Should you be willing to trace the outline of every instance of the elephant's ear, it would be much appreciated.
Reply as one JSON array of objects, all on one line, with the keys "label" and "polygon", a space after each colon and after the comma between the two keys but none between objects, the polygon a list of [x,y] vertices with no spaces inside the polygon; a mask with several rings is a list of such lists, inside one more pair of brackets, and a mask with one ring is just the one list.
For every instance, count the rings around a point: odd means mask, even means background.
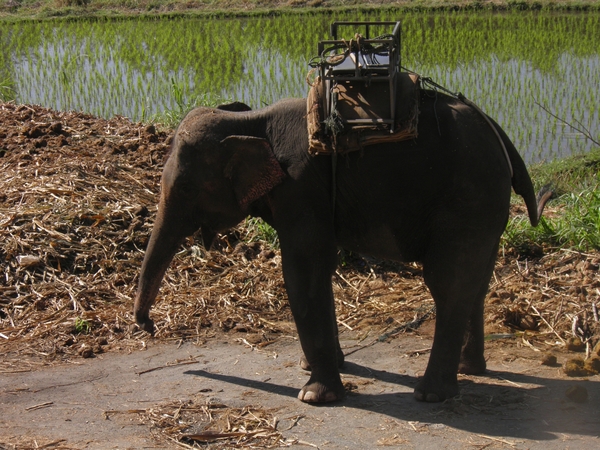
[{"label": "elephant's ear", "polygon": [[241,207],[245,208],[253,202],[266,194],[274,187],[283,181],[285,174],[275,156],[270,145],[266,139],[249,136],[238,136],[234,135],[224,139],[221,143],[225,148],[229,158],[225,168],[225,176],[232,181],[237,199]]}]

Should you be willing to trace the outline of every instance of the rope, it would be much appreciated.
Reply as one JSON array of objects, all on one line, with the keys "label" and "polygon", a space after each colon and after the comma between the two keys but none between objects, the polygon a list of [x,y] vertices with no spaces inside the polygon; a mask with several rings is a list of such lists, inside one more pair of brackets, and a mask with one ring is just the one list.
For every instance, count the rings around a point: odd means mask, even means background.
[{"label": "rope", "polygon": [[337,166],[338,152],[334,151],[331,158],[332,164],[332,216],[335,224],[335,211],[336,207],[337,189]]},{"label": "rope", "polygon": [[323,121],[325,127],[330,133],[334,139],[334,147],[337,143],[337,137],[344,129],[344,122],[341,116],[338,111],[337,106],[337,95],[334,93],[332,93],[331,98],[331,112],[329,116]]}]

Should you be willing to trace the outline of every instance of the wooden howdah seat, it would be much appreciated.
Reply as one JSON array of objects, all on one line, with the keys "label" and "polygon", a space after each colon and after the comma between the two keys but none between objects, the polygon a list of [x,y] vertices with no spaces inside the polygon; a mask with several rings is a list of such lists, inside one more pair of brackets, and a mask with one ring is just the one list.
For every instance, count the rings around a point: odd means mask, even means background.
[{"label": "wooden howdah seat", "polygon": [[[311,66],[319,72],[312,84],[308,99],[308,122],[310,146],[309,150],[312,154],[333,153],[344,153],[380,142],[401,140],[416,137],[416,125],[418,113],[418,98],[419,80],[417,75],[400,71],[400,22],[335,22],[330,26],[333,39],[319,42],[318,47],[319,55],[311,61]],[[338,39],[338,30],[350,27],[357,28],[365,34],[356,32],[350,40]],[[375,28],[380,30],[386,27],[392,32],[371,38],[371,31]]]}]

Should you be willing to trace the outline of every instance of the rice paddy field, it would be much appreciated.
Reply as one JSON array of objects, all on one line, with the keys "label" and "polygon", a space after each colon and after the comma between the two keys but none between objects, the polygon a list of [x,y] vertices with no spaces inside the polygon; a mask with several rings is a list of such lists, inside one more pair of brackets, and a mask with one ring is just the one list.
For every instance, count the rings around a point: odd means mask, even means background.
[{"label": "rice paddy field", "polygon": [[387,12],[318,14],[309,13],[247,18],[192,18],[108,20],[48,21],[4,23],[0,29],[0,99],[45,106],[58,110],[77,110],[107,118],[122,114],[136,121],[164,120],[166,112],[182,114],[193,105],[238,100],[256,108],[285,97],[307,95],[308,61],[316,54],[318,41],[329,37],[329,24],[335,20],[402,20],[402,65],[434,80],[452,91],[460,91],[498,120],[530,163],[552,160],[589,151],[594,143],[555,117],[588,131],[591,136],[600,136],[600,12],[575,13],[543,11],[494,13],[454,12],[419,13]]}]

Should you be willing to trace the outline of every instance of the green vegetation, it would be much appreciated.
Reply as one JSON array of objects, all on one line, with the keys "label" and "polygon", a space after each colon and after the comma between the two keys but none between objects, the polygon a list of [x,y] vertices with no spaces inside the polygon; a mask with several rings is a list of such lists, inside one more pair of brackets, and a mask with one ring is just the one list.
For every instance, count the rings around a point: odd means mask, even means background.
[{"label": "green vegetation", "polygon": [[551,203],[540,224],[535,228],[531,227],[526,216],[519,215],[510,220],[505,233],[502,244],[505,250],[515,249],[519,253],[526,255],[537,254],[543,249],[569,248],[580,251],[600,250],[600,147],[588,153],[555,161],[551,163],[534,165],[530,170],[532,178],[538,185],[550,183],[557,196]]},{"label": "green vegetation", "polygon": [[79,334],[88,334],[91,330],[91,325],[89,321],[85,319],[81,318],[77,318],[75,321],[74,329],[75,327],[75,332]]},{"label": "green vegetation", "polygon": [[569,248],[579,251],[600,250],[600,193],[598,184],[596,187],[563,195],[554,201],[553,208],[559,210],[549,218],[543,218],[538,227],[534,228],[530,226],[528,218],[524,216],[518,216],[510,220],[504,235],[502,245],[504,249],[509,251],[513,248],[517,253],[527,256],[534,256],[545,250],[554,250],[560,248]]},{"label": "green vegetation", "polygon": [[9,78],[5,80],[0,80],[0,101],[10,101],[15,99],[15,92],[12,81]]},{"label": "green vegetation", "polygon": [[242,236],[242,239],[247,242],[258,242],[258,241],[266,243],[269,247],[275,249],[279,248],[279,242],[277,232],[269,225],[260,218],[250,217],[246,219],[243,227],[244,232]]}]

